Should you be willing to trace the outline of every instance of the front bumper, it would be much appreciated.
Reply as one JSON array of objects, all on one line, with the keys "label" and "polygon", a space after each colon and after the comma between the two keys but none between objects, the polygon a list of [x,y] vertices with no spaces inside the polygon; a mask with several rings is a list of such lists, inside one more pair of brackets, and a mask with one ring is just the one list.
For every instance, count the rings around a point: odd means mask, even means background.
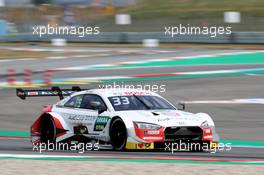
[{"label": "front bumper", "polygon": [[177,146],[182,143],[188,145],[192,144],[190,147],[193,145],[199,144],[199,150],[206,150],[210,151],[210,149],[214,149],[214,150],[218,148],[218,142],[219,138],[215,131],[215,127],[209,127],[187,126],[177,126],[175,127],[165,127],[167,128],[162,127],[158,130],[149,130],[137,128],[131,131],[131,136],[127,140],[126,149],[130,150],[137,149],[165,149],[168,145]]}]

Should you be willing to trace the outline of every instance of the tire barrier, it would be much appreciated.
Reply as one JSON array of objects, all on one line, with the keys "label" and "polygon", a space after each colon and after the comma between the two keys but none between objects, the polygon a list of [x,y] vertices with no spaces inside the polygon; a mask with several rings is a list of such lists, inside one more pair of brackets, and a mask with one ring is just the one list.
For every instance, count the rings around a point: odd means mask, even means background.
[{"label": "tire barrier", "polygon": [[[7,74],[6,81],[7,85],[11,85],[10,86],[14,85],[18,85],[17,77],[23,77],[23,80],[22,84],[25,85],[32,85],[33,83],[33,71],[30,69],[25,69],[24,68],[23,73],[17,73],[17,70],[12,68],[8,68],[10,69],[7,69]],[[48,86],[52,84],[52,71],[50,70],[45,70],[43,73],[43,85],[44,85]],[[19,84],[21,83],[20,81]]]}]

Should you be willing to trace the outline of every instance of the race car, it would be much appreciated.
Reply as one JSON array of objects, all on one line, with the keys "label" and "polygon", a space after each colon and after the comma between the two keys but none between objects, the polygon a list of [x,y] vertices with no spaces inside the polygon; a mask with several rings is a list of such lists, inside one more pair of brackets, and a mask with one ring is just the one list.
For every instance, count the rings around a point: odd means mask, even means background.
[{"label": "race car", "polygon": [[[17,89],[17,96],[24,100],[28,97],[60,96],[60,101],[53,105],[44,106],[41,114],[36,120],[31,127],[31,140],[34,145],[42,143],[77,142],[95,142],[104,147],[115,150],[144,149],[158,149],[168,147],[177,143],[197,143],[200,145],[209,145],[211,148],[213,143],[217,144],[219,138],[216,132],[212,118],[208,114],[202,113],[194,113],[184,112],[185,105],[180,103],[175,106],[158,94],[153,92],[135,89],[87,89],[83,90],[79,87],[72,87],[72,89],[61,89],[58,87],[52,87],[51,89],[29,90]],[[203,149],[199,146],[199,150]]]}]

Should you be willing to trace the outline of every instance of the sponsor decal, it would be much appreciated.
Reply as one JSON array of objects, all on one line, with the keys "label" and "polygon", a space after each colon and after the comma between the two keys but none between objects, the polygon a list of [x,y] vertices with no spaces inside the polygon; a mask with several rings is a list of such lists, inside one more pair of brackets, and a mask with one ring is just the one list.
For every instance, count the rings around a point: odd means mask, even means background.
[{"label": "sponsor decal", "polygon": [[50,92],[44,91],[43,91],[42,90],[41,95],[57,95],[59,93],[51,91]]},{"label": "sponsor decal", "polygon": [[202,128],[203,130],[203,139],[201,140],[206,141],[212,141],[213,138],[212,133],[212,129],[210,128]]},{"label": "sponsor decal", "polygon": [[89,135],[89,138],[97,140],[102,140],[107,141],[108,139],[108,137],[104,135]]},{"label": "sponsor decal", "polygon": [[151,93],[143,92],[137,92],[129,91],[131,92],[127,91],[129,92],[124,92],[125,95],[148,95]]},{"label": "sponsor decal", "polygon": [[95,120],[96,116],[84,115],[77,115],[71,114],[73,115],[69,115],[68,119],[73,121],[77,121],[80,122],[78,121],[85,122],[91,122]]},{"label": "sponsor decal", "polygon": [[136,149],[154,149],[154,143],[150,142],[151,143],[139,143],[131,142],[127,142],[126,147],[126,149],[133,149],[131,150]]},{"label": "sponsor decal", "polygon": [[[54,91],[43,91],[39,93],[41,94],[39,95],[44,95],[42,96],[49,95],[58,95],[58,92]],[[73,93],[75,91],[61,91],[62,95],[68,95]]]},{"label": "sponsor decal", "polygon": [[160,134],[160,130],[149,130],[144,133],[147,135],[159,135]]},{"label": "sponsor decal", "polygon": [[24,96],[26,94],[24,92],[20,92],[19,90],[18,95],[19,96]]},{"label": "sponsor decal", "polygon": [[110,117],[106,116],[98,116],[95,123],[94,130],[95,131],[102,131],[105,127],[106,126],[108,121],[109,121]]},{"label": "sponsor decal", "polygon": [[34,95],[38,95],[38,92],[33,92],[35,91],[31,92],[28,92],[28,94],[29,96]]},{"label": "sponsor decal", "polygon": [[185,122],[181,121],[180,122],[179,120],[178,125],[185,125]]},{"label": "sponsor decal", "polygon": [[161,118],[157,120],[159,121],[157,122],[168,121],[172,118]]}]

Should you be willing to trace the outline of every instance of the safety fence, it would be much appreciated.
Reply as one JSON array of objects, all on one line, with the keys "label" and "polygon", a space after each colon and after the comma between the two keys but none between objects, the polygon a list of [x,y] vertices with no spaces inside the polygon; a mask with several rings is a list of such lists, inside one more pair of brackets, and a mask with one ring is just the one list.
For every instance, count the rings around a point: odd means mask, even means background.
[{"label": "safety fence", "polygon": [[240,44],[264,44],[264,32],[234,32],[228,35],[220,35],[212,38],[211,36],[202,34],[198,35],[193,34],[191,35],[176,35],[172,37],[162,32],[105,32],[105,33],[101,32],[100,34],[96,35],[87,35],[84,37],[80,37],[72,35],[45,35],[41,37],[37,35],[27,34],[18,34],[2,36],[0,34],[0,42],[49,42],[55,38],[60,38],[64,39],[68,42],[78,42],[101,43],[141,43],[145,39],[155,39],[162,43],[207,43]]}]

